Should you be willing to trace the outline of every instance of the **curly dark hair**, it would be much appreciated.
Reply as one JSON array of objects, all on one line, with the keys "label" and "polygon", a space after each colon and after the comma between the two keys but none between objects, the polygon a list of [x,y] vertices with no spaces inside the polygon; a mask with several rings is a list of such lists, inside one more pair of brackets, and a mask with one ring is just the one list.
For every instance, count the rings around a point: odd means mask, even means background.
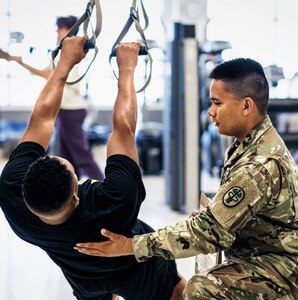
[{"label": "curly dark hair", "polygon": [[72,174],[57,158],[46,156],[38,159],[33,163],[30,166],[24,178],[23,185],[23,193],[26,204],[35,211],[47,215],[53,215],[58,212],[59,212],[65,207],[72,192],[73,187]]},{"label": "curly dark hair", "polygon": [[238,58],[227,61],[225,61],[215,67],[211,72],[209,77],[212,79],[224,81],[226,90],[232,93],[239,98],[251,97],[255,103],[260,113],[264,115],[267,113],[268,104],[269,96],[269,85],[262,66],[261,64],[254,60],[249,58]]}]

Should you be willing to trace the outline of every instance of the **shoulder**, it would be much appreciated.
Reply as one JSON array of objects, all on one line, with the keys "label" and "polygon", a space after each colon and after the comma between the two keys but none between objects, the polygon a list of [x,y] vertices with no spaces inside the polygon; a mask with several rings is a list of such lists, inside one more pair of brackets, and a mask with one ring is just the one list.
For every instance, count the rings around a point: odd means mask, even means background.
[{"label": "shoulder", "polygon": [[5,172],[8,167],[13,166],[13,168],[18,168],[22,166],[27,169],[30,164],[40,157],[44,156],[45,154],[45,149],[40,145],[36,143],[32,142],[24,142],[17,145],[17,146],[12,152],[6,165],[4,168],[3,172]]},{"label": "shoulder", "polygon": [[45,150],[41,145],[34,142],[31,142],[27,141],[17,145],[17,146],[13,151],[10,156],[9,160],[19,156],[38,156],[36,157],[44,156],[45,154]]},{"label": "shoulder", "polygon": [[105,177],[104,181],[99,185],[102,190],[110,191],[108,192],[118,194],[118,198],[129,198],[134,199],[137,197],[144,198],[145,194],[145,188],[143,183],[140,169],[136,162],[127,156],[118,154],[110,156],[107,160],[107,164],[105,170],[106,177]]},{"label": "shoulder", "polygon": [[2,174],[7,174],[9,170],[15,173],[18,173],[18,171],[23,170],[23,172],[26,172],[30,164],[40,157],[44,156],[45,154],[45,149],[40,145],[33,142],[24,142],[17,145],[17,146],[12,152],[7,163],[4,168]]},{"label": "shoulder", "polygon": [[31,142],[25,142],[18,145],[12,152],[6,165],[5,165],[0,178],[0,182],[1,190],[5,190],[8,194],[10,189],[15,195],[19,195],[21,198],[21,188],[23,181],[23,179],[30,165],[37,159],[45,154],[45,150],[38,144]]},{"label": "shoulder", "polygon": [[105,196],[106,198],[117,199],[126,199],[130,198],[134,199],[138,197],[144,198],[145,194],[145,188],[143,184],[141,172],[139,166],[130,158],[124,155],[120,155],[116,154],[118,155],[113,155],[108,158],[105,169],[105,178],[102,182],[95,180],[89,179],[83,182],[79,182],[79,190],[86,195],[87,194],[92,193],[94,197]]},{"label": "shoulder", "polygon": [[116,154],[111,156],[107,159],[106,171],[106,175],[109,176],[110,172],[116,172],[119,174],[121,173],[126,174],[130,174],[139,178],[141,178],[141,172],[139,166],[129,157],[125,155],[120,154]]}]

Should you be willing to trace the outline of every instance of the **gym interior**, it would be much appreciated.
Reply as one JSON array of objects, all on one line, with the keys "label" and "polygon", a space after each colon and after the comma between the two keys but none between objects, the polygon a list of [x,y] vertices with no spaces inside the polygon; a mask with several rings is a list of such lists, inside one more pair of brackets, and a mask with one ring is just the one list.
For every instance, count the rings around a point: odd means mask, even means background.
[{"label": "gym interior", "polygon": [[[153,64],[146,55],[139,56],[135,85],[138,90],[148,84],[137,96],[139,109],[136,140],[147,196],[140,213],[140,218],[157,228],[172,224],[189,216],[192,211],[199,208],[201,191],[212,198],[219,185],[225,150],[232,141],[230,137],[221,137],[206,112],[210,104],[208,75],[215,66],[225,60],[240,57],[250,57],[260,62],[264,67],[270,86],[269,114],[275,126],[293,155],[298,162],[298,45],[296,29],[298,24],[296,15],[298,4],[296,0],[243,0],[168,0],[152,1],[142,0],[150,23],[144,33]],[[131,0],[101,1],[102,17],[102,29],[96,40],[98,53],[93,63],[94,49],[89,49],[82,72],[90,68],[80,83],[80,90],[88,105],[88,115],[84,123],[84,130],[94,157],[100,166],[104,169],[107,140],[112,128],[112,110],[117,91],[117,80],[113,72],[116,68],[114,57],[109,61],[110,52],[130,13]],[[43,68],[48,65],[56,40],[55,17],[66,15],[81,16],[88,1],[52,0],[45,5],[36,0],[0,0],[0,49],[13,55],[22,56],[24,60],[37,68]],[[13,234],[0,210],[0,300],[71,300],[75,299],[59,268],[55,266],[41,250],[19,239]],[[25,128],[34,104],[45,81],[20,67],[15,63],[0,58],[0,171],[2,169]],[[180,273],[188,280],[195,271],[195,258],[177,260]],[[135,27],[131,26],[122,41],[144,41]],[[55,153],[55,138],[48,149],[49,153]],[[95,26],[96,16],[92,15],[90,21]],[[140,14],[140,25],[143,21],[143,14]]]}]

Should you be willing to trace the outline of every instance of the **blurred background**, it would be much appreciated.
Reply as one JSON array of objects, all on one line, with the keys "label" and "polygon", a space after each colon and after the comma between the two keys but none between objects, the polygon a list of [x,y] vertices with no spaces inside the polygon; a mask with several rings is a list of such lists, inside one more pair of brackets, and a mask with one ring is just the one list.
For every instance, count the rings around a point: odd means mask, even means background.
[{"label": "blurred background", "polygon": [[[219,176],[223,161],[223,154],[232,139],[220,137],[208,118],[207,111],[210,103],[208,74],[219,62],[238,57],[249,57],[258,61],[263,65],[270,84],[269,116],[284,139],[295,159],[298,160],[298,58],[297,20],[298,2],[294,0],[165,0],[154,1],[143,0],[149,20],[149,27],[145,32],[150,52],[153,58],[152,79],[145,91],[138,93],[139,115],[137,134],[137,142],[141,166],[148,195],[140,216],[155,227],[171,224],[188,216],[191,211],[198,208],[200,193],[204,192],[212,198],[219,184]],[[22,56],[25,62],[37,68],[45,68],[50,63],[51,51],[56,47],[56,17],[69,15],[82,16],[88,1],[52,0],[45,3],[35,0],[0,0],[0,49],[13,55]],[[88,103],[88,116],[85,121],[84,128],[92,152],[98,163],[104,168],[106,140],[111,130],[111,114],[116,94],[117,83],[112,70],[116,68],[114,58],[109,65],[109,55],[112,47],[129,16],[131,0],[110,0],[101,2],[103,25],[101,33],[97,40],[98,54],[89,71],[80,84],[81,93]],[[41,251],[17,239],[8,227],[1,213],[0,218],[0,299],[6,300],[41,299],[73,299],[70,289],[57,269]],[[36,99],[45,81],[22,68],[16,63],[0,59],[0,171],[23,132]],[[144,85],[151,71],[148,57],[140,56],[135,78],[137,90]],[[194,271],[194,259],[188,259],[177,262],[182,274],[188,279]],[[140,35],[132,26],[123,41],[140,41]],[[95,53],[91,49],[81,67],[82,73],[87,69]],[[55,150],[55,138],[48,152]],[[94,28],[96,20],[93,12],[91,22]],[[140,9],[140,24],[145,23]]]}]

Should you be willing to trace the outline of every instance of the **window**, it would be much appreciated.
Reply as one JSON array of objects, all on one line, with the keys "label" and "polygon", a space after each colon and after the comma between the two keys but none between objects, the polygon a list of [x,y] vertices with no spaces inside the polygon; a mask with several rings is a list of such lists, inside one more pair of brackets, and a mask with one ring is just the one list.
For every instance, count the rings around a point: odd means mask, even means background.
[{"label": "window", "polygon": [[298,96],[298,85],[294,88],[293,81],[297,81],[295,75],[298,69],[298,60],[296,59],[298,51],[297,26],[298,26],[297,11],[297,0],[248,0],[244,1],[234,0],[208,0],[208,16],[210,21],[207,27],[207,39],[212,40],[229,40],[233,49],[225,52],[225,59],[242,56],[253,58],[260,62],[265,67],[271,65],[275,65],[282,67],[285,79],[280,81],[276,87],[272,87],[270,96],[283,98],[285,97]]}]

